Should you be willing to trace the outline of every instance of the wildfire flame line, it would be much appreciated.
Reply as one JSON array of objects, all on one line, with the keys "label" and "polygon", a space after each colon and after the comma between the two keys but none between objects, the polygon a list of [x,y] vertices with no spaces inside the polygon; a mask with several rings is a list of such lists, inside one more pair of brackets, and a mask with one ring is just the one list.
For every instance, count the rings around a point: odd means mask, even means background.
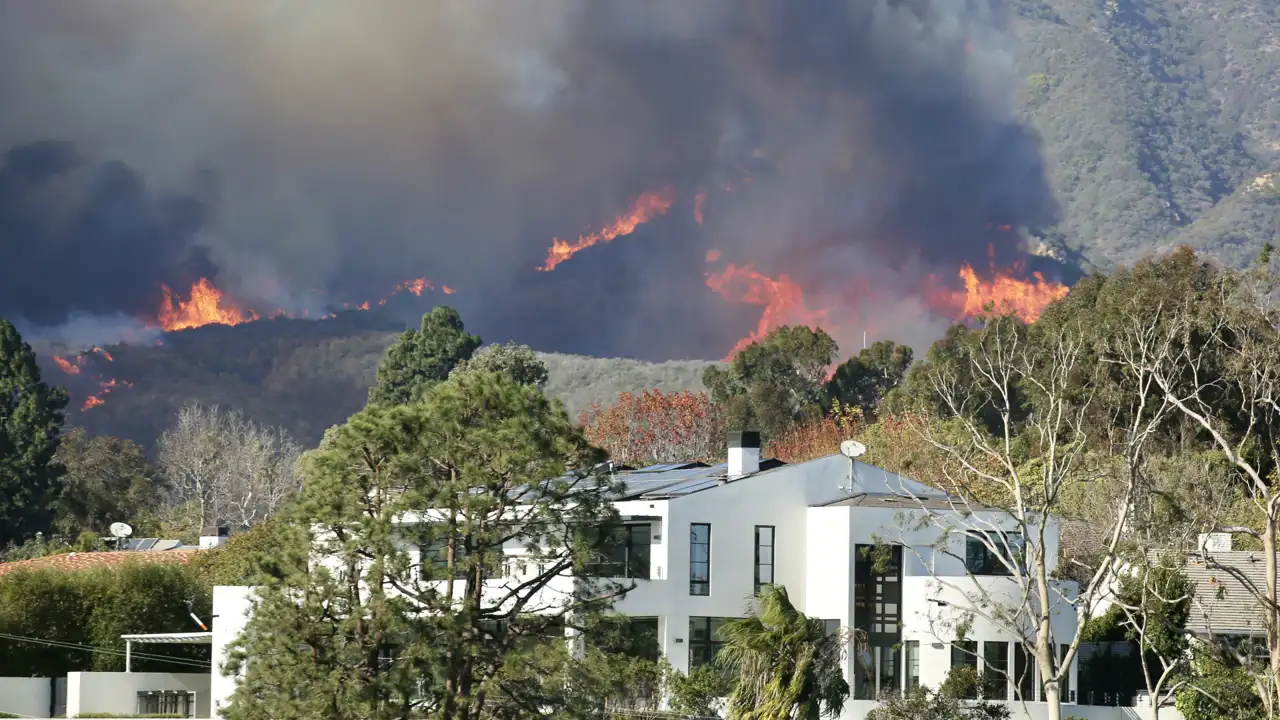
[{"label": "wildfire flame line", "polygon": [[[825,321],[828,310],[812,310],[807,306],[801,287],[786,274],[781,274],[775,279],[757,272],[751,265],[739,266],[729,263],[722,271],[707,274],[706,286],[726,298],[738,302],[765,306],[755,330],[738,341],[725,357],[726,361],[750,345],[762,339],[771,331],[784,325],[802,325],[817,327]],[[718,251],[710,251],[706,257],[710,263],[719,257]]]},{"label": "wildfire flame line", "polygon": [[629,235],[640,225],[666,213],[675,201],[675,191],[673,187],[665,187],[658,190],[643,193],[633,201],[630,210],[617,218],[598,231],[580,236],[576,242],[570,242],[553,237],[553,244],[549,249],[545,263],[537,269],[546,272],[551,271],[581,250],[602,243],[607,243],[621,236]]},{"label": "wildfire flame line", "polygon": [[172,290],[166,285],[161,285],[164,297],[157,315],[157,321],[161,329],[168,332],[199,327],[210,324],[235,325],[259,319],[259,315],[252,311],[242,311],[232,303],[206,278],[201,277],[191,288],[190,299],[185,301],[180,298],[176,298]]},{"label": "wildfire flame line", "polygon": [[[1069,293],[1069,287],[1063,284],[1046,280],[1040,272],[1031,273],[1030,279],[1019,279],[1009,272],[992,269],[992,279],[986,280],[979,278],[973,267],[966,263],[961,266],[959,275],[965,286],[965,291],[955,293],[953,301],[964,318],[980,317],[989,307],[998,312],[1010,312],[1029,324],[1035,322],[1046,307]],[[1016,266],[1012,272],[1018,272],[1022,269]]]}]

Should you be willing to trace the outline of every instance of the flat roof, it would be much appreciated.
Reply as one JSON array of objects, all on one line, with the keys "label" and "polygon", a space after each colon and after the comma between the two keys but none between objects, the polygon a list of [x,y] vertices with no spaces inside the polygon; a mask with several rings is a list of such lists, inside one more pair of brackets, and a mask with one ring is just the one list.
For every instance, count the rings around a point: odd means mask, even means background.
[{"label": "flat roof", "polygon": [[150,644],[212,644],[213,632],[192,632],[188,633],[127,634],[119,636],[123,640],[137,643]]}]

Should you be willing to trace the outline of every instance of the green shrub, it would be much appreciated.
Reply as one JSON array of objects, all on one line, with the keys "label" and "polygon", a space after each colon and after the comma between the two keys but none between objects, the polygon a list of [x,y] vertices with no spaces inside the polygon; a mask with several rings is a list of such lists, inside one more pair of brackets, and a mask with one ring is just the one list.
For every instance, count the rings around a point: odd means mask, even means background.
[{"label": "green shrub", "polygon": [[1186,720],[1262,720],[1266,714],[1261,700],[1258,696],[1253,678],[1244,669],[1237,667],[1228,668],[1216,663],[1203,663],[1193,681],[1195,687],[1185,687],[1178,692],[1175,702],[1176,707]]},{"label": "green shrub", "polygon": [[[208,618],[211,612],[211,593],[190,568],[178,565],[158,565],[138,562],[115,568],[73,572],[48,568],[12,571],[0,578],[0,633],[60,642],[82,647],[55,647],[42,643],[0,642],[0,676],[61,676],[73,671],[121,671],[124,664],[122,634],[198,631],[188,613]],[[145,648],[141,653],[208,662],[209,646],[170,645]],[[147,658],[134,657],[135,671],[197,669]]]}]

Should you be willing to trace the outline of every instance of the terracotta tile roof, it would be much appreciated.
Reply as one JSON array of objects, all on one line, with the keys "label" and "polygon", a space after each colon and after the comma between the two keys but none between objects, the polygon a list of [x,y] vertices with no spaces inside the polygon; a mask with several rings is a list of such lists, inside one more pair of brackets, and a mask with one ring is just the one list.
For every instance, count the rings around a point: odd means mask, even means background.
[{"label": "terracotta tile roof", "polygon": [[116,567],[128,562],[157,563],[175,563],[186,564],[200,550],[192,549],[162,551],[122,551],[71,553],[47,556],[28,560],[0,563],[0,577],[11,571],[19,569],[50,569],[74,571],[106,567]]}]

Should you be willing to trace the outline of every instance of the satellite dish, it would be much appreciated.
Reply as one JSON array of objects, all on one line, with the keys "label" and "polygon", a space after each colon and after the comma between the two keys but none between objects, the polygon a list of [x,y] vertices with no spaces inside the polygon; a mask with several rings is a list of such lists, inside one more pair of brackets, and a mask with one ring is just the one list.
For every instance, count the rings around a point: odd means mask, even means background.
[{"label": "satellite dish", "polygon": [[130,525],[122,522],[112,523],[109,529],[112,536],[116,538],[125,538],[130,536],[134,532]]},{"label": "satellite dish", "polygon": [[867,449],[865,445],[855,440],[844,440],[840,446],[840,452],[847,457],[853,459],[865,454]]}]

